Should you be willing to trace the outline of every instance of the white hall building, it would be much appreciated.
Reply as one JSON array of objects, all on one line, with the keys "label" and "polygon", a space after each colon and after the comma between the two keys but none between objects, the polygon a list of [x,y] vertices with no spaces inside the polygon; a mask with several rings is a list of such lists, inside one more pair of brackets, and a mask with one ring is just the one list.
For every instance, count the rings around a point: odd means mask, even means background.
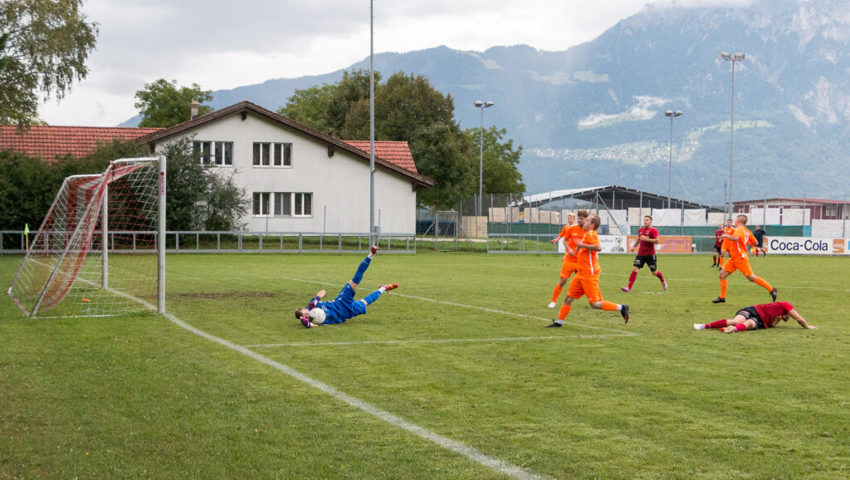
[{"label": "white hall building", "polygon": [[[248,231],[263,232],[342,233],[368,233],[370,221],[370,170],[369,141],[344,141],[305,126],[245,100],[244,101],[179,124],[138,137],[137,142],[146,144],[155,152],[159,152],[168,144],[188,137],[202,162],[218,169],[221,175],[231,177],[236,185],[244,189],[250,200],[249,212],[241,222]],[[416,198],[418,189],[434,187],[435,181],[418,173],[407,142],[375,141],[375,223],[380,233],[412,235],[416,230]]]}]

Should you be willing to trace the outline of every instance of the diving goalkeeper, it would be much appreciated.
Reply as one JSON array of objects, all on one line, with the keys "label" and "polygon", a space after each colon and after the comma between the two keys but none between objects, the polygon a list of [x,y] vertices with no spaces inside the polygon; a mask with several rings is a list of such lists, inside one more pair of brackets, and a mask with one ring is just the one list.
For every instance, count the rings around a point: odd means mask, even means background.
[{"label": "diving goalkeeper", "polygon": [[295,309],[295,316],[305,328],[312,328],[324,324],[338,324],[356,316],[368,313],[366,307],[375,301],[385,292],[399,287],[394,283],[383,285],[367,296],[355,302],[354,297],[357,288],[370,264],[373,257],[378,251],[378,247],[374,245],[370,247],[370,252],[359,266],[352,279],[344,286],[339,294],[334,300],[327,302],[320,301],[326,295],[326,290],[321,289],[305,308]]}]

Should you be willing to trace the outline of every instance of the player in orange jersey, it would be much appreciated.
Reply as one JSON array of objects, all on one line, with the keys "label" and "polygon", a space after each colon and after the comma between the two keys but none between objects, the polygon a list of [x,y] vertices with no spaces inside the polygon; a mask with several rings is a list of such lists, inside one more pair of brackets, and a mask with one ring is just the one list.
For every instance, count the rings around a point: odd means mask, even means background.
[{"label": "player in orange jersey", "polygon": [[738,270],[751,281],[768,290],[774,302],[776,301],[778,290],[763,279],[754,274],[748,260],[747,250],[750,245],[755,245],[756,242],[746,225],[747,219],[747,215],[738,215],[736,218],[736,227],[732,235],[724,234],[723,238],[729,241],[728,251],[730,256],[719,276],[721,289],[719,297],[711,302],[716,303],[724,303],[727,289],[727,282],[726,278],[731,274]]},{"label": "player in orange jersey", "polygon": [[721,236],[721,248],[720,257],[718,261],[718,269],[721,270],[724,264],[724,255],[728,257],[729,247],[731,243],[728,239],[723,237],[723,235],[733,235],[735,230],[732,219],[731,218],[726,220],[726,225],[723,229],[723,233]]},{"label": "player in orange jersey", "polygon": [[571,223],[575,217],[571,214],[567,217],[571,224],[566,226],[563,227],[559,236],[552,240],[553,243],[564,237],[566,253],[563,257],[559,280],[553,291],[551,301],[548,306],[550,308],[555,308],[558,299],[567,281],[572,274],[576,272],[578,268],[576,256],[576,242],[584,236],[585,232],[582,226],[588,215],[587,210],[580,210],[577,212],[579,221],[577,225]]},{"label": "player in orange jersey", "polygon": [[599,215],[591,214],[585,220],[583,224],[585,235],[581,240],[576,242],[578,271],[571,281],[563,304],[560,308],[557,319],[545,328],[562,327],[565,319],[570,312],[572,301],[586,295],[592,308],[610,311],[619,311],[625,322],[628,323],[629,317],[629,306],[617,304],[603,300],[598,286],[600,270],[598,262],[598,253],[602,248],[596,232],[600,224]]}]

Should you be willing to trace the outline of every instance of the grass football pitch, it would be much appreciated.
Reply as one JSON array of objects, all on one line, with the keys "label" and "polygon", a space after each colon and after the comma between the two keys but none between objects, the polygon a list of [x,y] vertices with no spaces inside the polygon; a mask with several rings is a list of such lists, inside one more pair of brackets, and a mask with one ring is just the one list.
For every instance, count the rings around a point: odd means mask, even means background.
[{"label": "grass football pitch", "polygon": [[[720,287],[709,256],[660,256],[658,265],[670,284],[668,292],[643,268],[631,293],[620,292],[631,269],[632,255],[601,255],[601,288],[605,299],[631,305],[631,321],[625,326],[617,313],[590,309],[585,299],[576,301],[563,329],[544,328],[556,312],[547,308],[561,261],[557,255],[494,255],[426,252],[415,255],[378,254],[358,291],[358,299],[382,283],[397,282],[402,287],[373,303],[368,314],[339,325],[304,330],[292,314],[323,287],[331,299],[352,276],[361,255],[169,255],[167,317],[150,314],[102,318],[25,318],[6,295],[0,304],[0,479],[72,478],[477,479],[525,478],[836,479],[850,477],[850,327],[847,322],[850,258],[770,256],[750,259],[755,272],[779,288],[779,300],[790,301],[817,330],[803,330],[792,320],[773,329],[723,335],[716,330],[694,331],[693,323],[732,317],[739,307],[771,301],[767,292],[736,273],[730,277],[727,304],[713,305]],[[7,287],[22,257],[0,257],[0,279]]]}]

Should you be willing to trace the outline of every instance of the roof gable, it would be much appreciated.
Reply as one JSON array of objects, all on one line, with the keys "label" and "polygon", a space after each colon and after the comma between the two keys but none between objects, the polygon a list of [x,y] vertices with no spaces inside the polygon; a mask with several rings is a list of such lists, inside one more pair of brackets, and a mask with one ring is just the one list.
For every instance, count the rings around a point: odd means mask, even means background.
[{"label": "roof gable", "polygon": [[[330,151],[337,150],[345,151],[362,160],[369,161],[368,146],[369,141],[365,141],[365,150],[355,146],[351,143],[360,141],[344,141],[317,130],[311,128],[252,103],[248,101],[243,101],[238,103],[162,130],[157,131],[141,137],[137,141],[153,145],[166,141],[187,131],[195,129],[229,116],[238,114],[245,115],[251,113],[275,123],[291,128],[312,137],[315,141],[326,144]],[[427,187],[435,186],[435,180],[418,173],[406,142],[376,142],[376,166],[395,172],[411,179],[417,185]],[[388,157],[382,156],[381,152]]]},{"label": "roof gable", "polygon": [[55,160],[57,156],[70,155],[75,158],[81,158],[91,154],[98,145],[116,140],[130,141],[161,129],[155,128],[94,127],[58,126],[32,125],[28,130],[20,131],[14,125],[0,125],[0,148],[26,154],[49,162]]}]

